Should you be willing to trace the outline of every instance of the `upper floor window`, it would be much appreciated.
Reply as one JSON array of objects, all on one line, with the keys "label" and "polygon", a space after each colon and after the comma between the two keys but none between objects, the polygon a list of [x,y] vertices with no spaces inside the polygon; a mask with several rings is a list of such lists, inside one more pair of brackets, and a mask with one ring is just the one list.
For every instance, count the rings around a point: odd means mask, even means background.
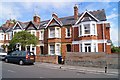
[{"label": "upper floor window", "polygon": [[84,24],[84,34],[90,34],[90,24]]},{"label": "upper floor window", "polygon": [[0,40],[4,40],[4,34],[1,34],[0,36]]},{"label": "upper floor window", "polygon": [[55,36],[55,28],[50,28],[49,33],[50,31],[49,38],[54,38]]},{"label": "upper floor window", "polygon": [[68,28],[66,28],[66,38],[72,37],[71,36],[71,31],[70,27]]},{"label": "upper floor window", "polygon": [[6,40],[8,40],[8,34],[6,34]]},{"label": "upper floor window", "polygon": [[84,23],[80,23],[79,30],[79,36],[94,35],[97,35],[97,31],[96,22],[82,22]]},{"label": "upper floor window", "polygon": [[56,28],[56,38],[60,38],[60,28]]},{"label": "upper floor window", "polygon": [[61,31],[59,27],[54,27],[56,28],[50,28],[48,34],[50,39],[51,38],[60,38],[61,36]]},{"label": "upper floor window", "polygon": [[44,38],[44,31],[40,31],[40,40],[43,40]]}]

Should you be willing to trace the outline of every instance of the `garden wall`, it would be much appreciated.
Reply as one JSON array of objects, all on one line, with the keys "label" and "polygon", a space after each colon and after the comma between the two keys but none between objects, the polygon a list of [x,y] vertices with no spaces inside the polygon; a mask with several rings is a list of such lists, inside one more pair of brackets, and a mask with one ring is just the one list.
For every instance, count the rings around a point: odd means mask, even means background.
[{"label": "garden wall", "polygon": [[36,56],[36,61],[39,62],[49,63],[58,64],[58,56],[56,55],[40,55]]},{"label": "garden wall", "polygon": [[87,53],[74,52],[70,52],[66,54],[65,64],[67,65],[78,66],[93,67],[101,67],[101,68],[106,66],[107,64],[108,68],[118,68],[118,55],[117,54],[113,54],[99,53],[91,53],[93,52]]}]

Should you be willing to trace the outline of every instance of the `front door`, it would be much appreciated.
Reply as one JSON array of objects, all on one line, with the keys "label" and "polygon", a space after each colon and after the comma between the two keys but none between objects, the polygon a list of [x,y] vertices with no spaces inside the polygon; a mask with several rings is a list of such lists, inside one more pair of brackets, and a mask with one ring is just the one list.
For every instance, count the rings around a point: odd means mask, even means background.
[{"label": "front door", "polygon": [[91,44],[85,44],[85,52],[91,52]]}]

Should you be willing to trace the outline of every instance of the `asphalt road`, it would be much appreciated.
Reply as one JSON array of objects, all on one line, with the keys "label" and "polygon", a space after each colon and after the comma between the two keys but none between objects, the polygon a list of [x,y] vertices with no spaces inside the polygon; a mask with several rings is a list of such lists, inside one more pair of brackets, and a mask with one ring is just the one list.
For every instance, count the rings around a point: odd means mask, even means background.
[{"label": "asphalt road", "polygon": [[49,67],[50,68],[46,67],[43,66],[39,67],[38,67],[35,65],[25,65],[21,66],[17,64],[8,63],[2,62],[2,78],[116,78],[119,76],[113,75],[109,75],[101,73],[100,74],[98,73],[90,73],[78,72],[74,70],[69,70],[53,68]]}]

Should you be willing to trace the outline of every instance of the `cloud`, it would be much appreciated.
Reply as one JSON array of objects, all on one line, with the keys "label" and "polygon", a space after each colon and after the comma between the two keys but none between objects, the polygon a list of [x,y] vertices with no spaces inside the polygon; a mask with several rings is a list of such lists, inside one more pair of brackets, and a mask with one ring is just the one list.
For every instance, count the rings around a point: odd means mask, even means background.
[{"label": "cloud", "polygon": [[0,3],[0,13],[1,11],[0,16],[1,14],[0,19],[4,20],[11,19],[9,18],[13,19],[17,19],[21,17],[21,15],[19,11],[20,11],[18,7],[11,5],[10,5],[7,3]]},{"label": "cloud", "polygon": [[107,15],[107,19],[111,19],[119,16],[117,15],[119,14],[113,14],[115,13],[112,14],[108,16]]}]

